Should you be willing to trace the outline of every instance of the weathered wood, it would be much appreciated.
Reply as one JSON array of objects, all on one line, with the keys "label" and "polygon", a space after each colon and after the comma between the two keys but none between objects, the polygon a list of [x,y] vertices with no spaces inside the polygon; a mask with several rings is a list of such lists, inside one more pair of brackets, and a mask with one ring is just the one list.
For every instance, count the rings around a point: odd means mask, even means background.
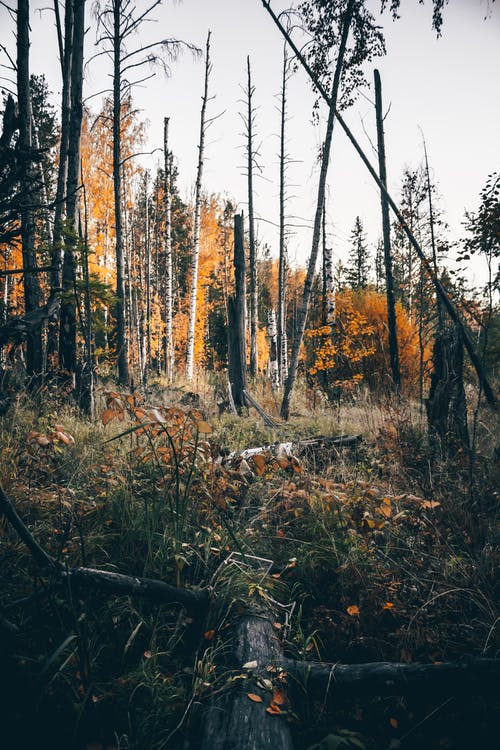
[{"label": "weathered wood", "polygon": [[480,658],[456,663],[416,664],[394,663],[386,662],[348,665],[344,664],[327,664],[315,662],[285,661],[280,665],[290,677],[298,681],[308,692],[325,700],[340,695],[403,695],[414,693],[421,695],[427,693],[453,695],[464,694],[469,695],[494,694],[500,692],[500,659],[484,659]]},{"label": "weathered wood", "polygon": [[277,455],[295,455],[302,449],[328,447],[326,446],[339,447],[348,447],[356,445],[362,440],[362,435],[342,435],[340,436],[318,436],[297,441],[279,442],[271,444],[244,449],[243,451],[235,452],[230,453],[227,458],[230,460],[236,457],[240,457],[245,459],[261,453],[265,453],[270,452]]},{"label": "weathered wood", "polygon": [[246,364],[246,345],[245,302],[246,289],[245,272],[245,263],[243,233],[243,214],[236,214],[234,218],[234,260],[235,296],[228,297],[228,375],[235,407],[238,411],[246,404],[243,392],[247,385]]},{"label": "weathered wood", "polygon": [[157,603],[177,603],[197,612],[205,612],[208,607],[209,600],[208,593],[203,590],[180,589],[160,580],[125,575],[113,572],[90,568],[79,567],[64,574],[73,584],[98,588],[119,595],[127,595],[144,597]]},{"label": "weathered wood", "polygon": [[[258,687],[257,682],[259,675],[269,679],[270,674],[265,668],[281,657],[281,646],[270,621],[265,616],[245,615],[236,622],[232,635],[233,649],[229,667],[236,670],[242,670],[243,665],[249,662],[256,662],[257,666],[252,672],[252,676],[245,680],[238,681],[236,687],[231,688],[215,697],[204,712],[200,750],[291,750],[293,746],[289,725],[283,717],[269,715],[266,710],[272,695],[263,691]],[[260,695],[263,702],[254,702],[248,698],[248,693]]]}]

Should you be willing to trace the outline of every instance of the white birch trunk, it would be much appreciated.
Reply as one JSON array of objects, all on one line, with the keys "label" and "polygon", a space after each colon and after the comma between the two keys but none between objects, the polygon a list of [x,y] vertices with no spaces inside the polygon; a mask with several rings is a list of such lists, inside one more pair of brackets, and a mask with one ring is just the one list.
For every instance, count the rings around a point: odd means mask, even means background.
[{"label": "white birch trunk", "polygon": [[164,184],[165,208],[165,349],[165,369],[168,382],[172,382],[174,367],[173,326],[172,272],[173,270],[172,257],[171,216],[171,155],[169,151],[169,118],[164,117],[164,168],[165,180]]}]

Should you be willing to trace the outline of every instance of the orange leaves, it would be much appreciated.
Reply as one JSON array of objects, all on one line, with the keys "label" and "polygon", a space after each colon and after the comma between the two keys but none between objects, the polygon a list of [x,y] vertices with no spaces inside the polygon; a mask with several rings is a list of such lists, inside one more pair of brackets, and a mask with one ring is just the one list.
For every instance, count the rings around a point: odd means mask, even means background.
[{"label": "orange leaves", "polygon": [[54,430],[50,431],[46,434],[35,431],[30,432],[27,437],[27,441],[35,441],[41,447],[46,447],[60,443],[67,445],[73,444],[75,441],[74,437],[61,425],[59,424],[55,426]]},{"label": "orange leaves", "polygon": [[358,606],[356,605],[350,605],[346,610],[348,614],[352,617],[358,616],[360,615],[360,611]]},{"label": "orange leaves", "polygon": [[252,457],[253,463],[255,464],[256,472],[258,476],[262,476],[265,472],[267,463],[267,458],[263,453],[261,454],[257,454]]},{"label": "orange leaves", "polygon": [[261,697],[261,696],[258,695],[253,693],[247,693],[247,697],[253,702],[258,703],[262,703],[263,701]]}]

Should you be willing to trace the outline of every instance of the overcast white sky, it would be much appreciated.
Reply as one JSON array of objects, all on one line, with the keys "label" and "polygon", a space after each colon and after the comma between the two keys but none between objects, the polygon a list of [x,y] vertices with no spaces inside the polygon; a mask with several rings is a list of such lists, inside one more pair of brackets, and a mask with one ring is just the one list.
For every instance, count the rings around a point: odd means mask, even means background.
[{"label": "overcast white sky", "polygon": [[[397,199],[404,165],[417,166],[422,157],[420,125],[425,135],[432,170],[440,190],[452,240],[464,236],[461,224],[465,208],[474,209],[487,175],[500,167],[500,1],[493,4],[484,0],[454,0],[445,8],[443,34],[438,40],[431,26],[431,1],[426,0],[423,6],[416,0],[402,0],[401,19],[394,23],[387,12],[379,18],[386,37],[387,55],[375,63],[381,72],[385,110],[391,105],[385,124],[389,188]],[[209,116],[225,112],[209,130],[204,186],[209,191],[225,194],[246,210],[246,186],[242,165],[241,85],[245,82],[247,53],[252,59],[263,179],[257,180],[256,211],[259,218],[259,237],[277,251],[278,185],[279,114],[276,108],[281,79],[282,38],[259,0],[165,0],[155,14],[156,22],[147,25],[137,38],[143,43],[165,37],[183,39],[204,47],[207,31],[211,28],[213,68],[210,91],[217,97],[210,104]],[[135,92],[135,99],[149,123],[149,148],[162,146],[163,116],[171,117],[171,146],[178,161],[181,191],[189,197],[195,177],[203,71],[203,63],[186,54],[173,65],[169,79],[159,73]],[[349,247],[348,238],[357,215],[361,215],[371,244],[375,244],[380,233],[380,208],[377,188],[340,129],[336,128],[329,179],[328,229],[336,257],[345,258]],[[306,76],[299,70],[289,85],[288,152],[296,162],[289,170],[292,197],[287,212],[297,218],[290,223],[312,225],[317,187],[316,158],[324,127],[311,124],[312,92]],[[45,74],[58,99],[61,83],[53,16],[44,0],[33,0],[31,70]],[[365,131],[376,142],[372,92],[368,90],[344,116],[374,162],[375,158]],[[90,66],[85,81],[85,97],[101,90],[109,84],[110,63],[105,57]],[[289,241],[290,257],[304,263],[310,250],[311,230],[299,227]],[[5,10],[0,7],[0,41],[15,52],[12,24]],[[89,29],[86,39],[86,58],[95,51],[95,33],[89,1],[87,12]],[[273,0],[276,11],[291,5],[288,0]],[[369,5],[378,17],[379,0],[369,0]],[[154,167],[159,160],[156,153],[146,165]],[[146,8],[149,3],[137,1],[138,8]],[[370,82],[373,76],[372,68],[366,71]]]}]

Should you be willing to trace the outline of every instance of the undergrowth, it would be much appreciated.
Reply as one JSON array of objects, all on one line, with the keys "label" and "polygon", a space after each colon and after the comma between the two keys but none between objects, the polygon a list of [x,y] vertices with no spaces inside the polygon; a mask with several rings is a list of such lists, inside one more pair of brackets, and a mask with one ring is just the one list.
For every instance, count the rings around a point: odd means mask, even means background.
[{"label": "undergrowth", "polygon": [[[278,603],[276,632],[288,657],[357,663],[366,661],[437,662],[498,653],[495,577],[496,478],[487,437],[479,447],[471,485],[466,455],[440,456],[430,452],[418,408],[402,403],[395,409],[367,399],[331,413],[304,411],[276,429],[267,429],[252,416],[219,416],[207,390],[193,407],[183,387],[166,394],[152,387],[145,398],[108,390],[100,394],[99,421],[92,424],[56,399],[20,396],[0,423],[2,485],[38,542],[68,569],[83,566],[159,579],[184,588],[218,591],[207,621],[177,606],[155,605],[142,598],[120,597],[58,581],[40,570],[5,519],[0,522],[0,601],[3,731],[21,747],[82,748],[88,750],[196,747],[203,705],[215,691],[227,689],[227,674],[220,668],[230,616],[262,601]],[[398,699],[338,701],[334,711],[304,696],[290,716],[299,747],[307,748],[327,735],[364,748],[460,747],[481,745],[492,728],[488,705],[472,699],[466,707],[455,699],[442,705]],[[307,436],[363,433],[364,440],[357,448],[322,448],[290,458],[267,453],[246,461],[224,459],[229,452]],[[258,399],[272,413],[272,394],[257,391]]]}]

